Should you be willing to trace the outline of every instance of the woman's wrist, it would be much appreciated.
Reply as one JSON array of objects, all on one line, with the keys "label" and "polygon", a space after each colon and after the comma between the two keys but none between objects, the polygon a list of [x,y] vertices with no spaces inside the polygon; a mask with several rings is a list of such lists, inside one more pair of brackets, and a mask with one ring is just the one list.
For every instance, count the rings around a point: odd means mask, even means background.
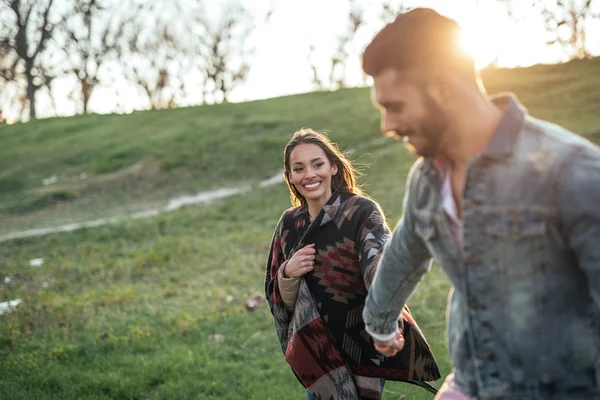
[{"label": "woman's wrist", "polygon": [[282,271],[282,276],[284,279],[288,279],[289,277],[286,273],[287,260],[286,260],[280,267]]}]

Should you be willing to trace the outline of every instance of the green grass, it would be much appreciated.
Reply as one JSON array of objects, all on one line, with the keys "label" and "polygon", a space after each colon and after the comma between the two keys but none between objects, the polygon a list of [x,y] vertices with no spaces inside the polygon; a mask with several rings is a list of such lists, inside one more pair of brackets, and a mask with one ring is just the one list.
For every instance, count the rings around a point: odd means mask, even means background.
[{"label": "green grass", "polygon": [[[270,314],[264,305],[253,312],[244,308],[247,298],[262,291],[266,256],[276,220],[289,203],[286,186],[280,185],[198,207],[188,207],[172,213],[111,226],[0,243],[0,301],[24,300],[13,312],[0,317],[0,399],[303,399],[303,390],[283,360]],[[303,125],[329,130],[342,147],[370,142],[368,149],[354,154],[366,174],[362,182],[367,192],[380,202],[392,226],[399,218],[406,174],[413,159],[400,144],[387,139],[378,143],[378,114],[370,107],[367,90],[354,89],[333,93],[317,93],[258,102],[140,113],[129,116],[87,116],[50,120],[0,128],[0,188],[3,211],[13,227],[86,216],[90,208],[101,207],[107,213],[115,211],[115,203],[122,202],[120,210],[141,205],[140,195],[156,198],[180,190],[205,189],[268,177],[279,168],[282,147],[294,130]],[[600,118],[595,112],[600,104],[600,59],[582,62],[520,70],[485,71],[489,91],[515,90],[533,114],[557,122],[585,134],[596,134]],[[425,278],[409,304],[438,358],[443,376],[451,370],[445,342],[445,305],[450,283],[436,267]],[[391,382],[386,385],[384,399],[432,399],[425,390]],[[40,189],[40,180],[53,174],[59,176],[59,183]],[[44,257],[44,264],[38,268],[29,267],[29,259]],[[36,208],[25,201],[47,195]],[[82,172],[90,174],[87,180],[78,179]]]},{"label": "green grass", "polygon": [[[268,178],[281,167],[282,148],[293,132],[302,126],[331,131],[331,137],[344,149],[379,137],[379,116],[370,103],[368,88],[307,94],[246,103],[139,112],[122,116],[83,115],[70,118],[48,119],[0,127],[0,218],[0,235],[12,231],[127,213],[164,204],[170,196],[181,193],[191,193]],[[490,93],[501,91],[514,91],[534,115],[563,125],[581,134],[599,133],[600,114],[596,112],[600,103],[600,58],[563,64],[535,66],[530,68],[487,70],[483,72],[483,79]],[[59,179],[54,185],[44,186],[41,181],[54,175]],[[73,194],[56,200],[51,196],[55,191]]]},{"label": "green grass", "polygon": [[[130,221],[120,225],[7,242],[0,249],[1,275],[11,276],[11,283],[0,286],[3,299],[21,298],[24,302],[12,313],[3,316],[0,328],[0,367],[4,372],[0,378],[0,398],[80,398],[148,398],[265,399],[302,398],[302,390],[283,360],[270,314],[264,306],[254,311],[246,310],[244,304],[249,297],[263,290],[265,259],[275,222],[288,203],[287,189],[282,185],[216,203],[207,207],[189,207],[174,213],[140,221]],[[366,188],[385,206],[392,224],[401,212],[402,182],[411,162],[401,145],[394,143],[379,148],[363,157],[362,164],[371,164]],[[444,310],[448,284],[440,272],[436,270],[426,278],[426,287],[412,300],[411,305],[439,358],[444,374],[449,371],[444,342]],[[424,390],[389,382],[385,398],[430,398]],[[41,268],[29,268],[28,259],[45,258]],[[211,341],[210,336],[223,334],[222,342]]]}]

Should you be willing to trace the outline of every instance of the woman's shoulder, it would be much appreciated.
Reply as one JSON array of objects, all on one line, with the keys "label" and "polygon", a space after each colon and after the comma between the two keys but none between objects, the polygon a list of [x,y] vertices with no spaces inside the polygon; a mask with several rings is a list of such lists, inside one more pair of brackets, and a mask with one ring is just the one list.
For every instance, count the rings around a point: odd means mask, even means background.
[{"label": "woman's shoulder", "polygon": [[389,229],[387,224],[385,215],[381,207],[378,202],[370,197],[362,195],[356,195],[357,199],[355,204],[358,205],[359,211],[356,213],[358,221],[360,221],[360,224],[368,224],[371,226],[382,225],[386,230]]},{"label": "woman's shoulder", "polygon": [[382,211],[381,207],[378,202],[370,197],[363,195],[362,195],[357,194],[353,196],[354,198],[354,203],[362,209],[364,209],[370,211],[377,211],[381,213],[382,213]]},{"label": "woman's shoulder", "polygon": [[303,205],[299,206],[297,206],[291,207],[287,209],[282,213],[280,217],[280,221],[286,221],[297,218],[297,217],[305,212],[306,212],[306,207]]}]

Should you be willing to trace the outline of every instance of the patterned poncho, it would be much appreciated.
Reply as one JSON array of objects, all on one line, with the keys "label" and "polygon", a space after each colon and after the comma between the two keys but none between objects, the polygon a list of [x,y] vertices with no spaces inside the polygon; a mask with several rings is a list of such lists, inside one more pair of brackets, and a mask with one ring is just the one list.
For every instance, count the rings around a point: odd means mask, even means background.
[{"label": "patterned poncho", "polygon": [[[406,340],[404,349],[393,357],[385,357],[376,351],[362,319],[362,313],[368,289],[373,279],[384,244],[391,236],[377,203],[367,198],[349,193],[335,193],[311,224],[306,206],[291,208],[284,212],[275,231],[268,259],[265,288],[267,302],[274,317],[277,333],[287,362],[301,383],[320,399],[381,399],[380,378],[413,383],[426,387],[425,381],[440,379],[439,371],[428,344],[406,307],[399,319]],[[310,243],[315,243],[316,255],[313,270],[301,278],[295,309],[291,314],[285,308],[279,291],[277,277],[279,267],[298,250]]]}]

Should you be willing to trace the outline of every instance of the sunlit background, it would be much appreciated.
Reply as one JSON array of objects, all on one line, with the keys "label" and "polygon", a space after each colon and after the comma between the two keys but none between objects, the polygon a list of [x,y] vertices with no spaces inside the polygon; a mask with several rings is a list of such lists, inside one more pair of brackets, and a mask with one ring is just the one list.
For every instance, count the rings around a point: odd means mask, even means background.
[{"label": "sunlit background", "polygon": [[[361,74],[359,55],[378,30],[402,9],[427,5],[463,24],[462,44],[474,54],[488,93],[512,91],[531,115],[566,128],[599,145],[600,137],[600,0],[300,0],[0,0],[0,113],[10,124],[0,125],[0,399],[224,399],[229,400],[306,398],[306,393],[286,363],[269,310],[265,303],[265,269],[277,221],[291,203],[282,173],[283,149],[294,131],[304,126],[326,132],[361,173],[358,183],[380,205],[391,227],[402,215],[407,175],[415,158],[401,143],[379,133],[380,114],[368,99],[369,80]],[[453,369],[447,346],[445,314],[451,283],[440,268],[431,268],[408,304],[437,358],[443,378]],[[431,400],[432,394],[414,385],[388,381],[383,399]],[[43,47],[38,50],[46,5],[51,4]],[[16,15],[32,17],[19,35]],[[568,22],[572,10],[577,17],[577,31]],[[564,62],[515,70],[511,67]]]},{"label": "sunlit background", "polygon": [[[385,3],[393,11],[417,6],[434,8],[439,12],[457,20],[464,28],[463,45],[475,56],[478,68],[527,66],[538,63],[554,63],[568,60],[572,55],[558,43],[548,45],[556,36],[545,23],[544,9],[556,11],[556,1],[441,0],[401,1],[367,0],[362,1],[340,0],[307,0],[300,2],[281,0],[202,1],[182,0],[177,1],[139,1],[138,3],[155,5],[142,22],[148,29],[161,21],[173,25],[180,41],[185,46],[201,41],[203,33],[186,28],[198,17],[217,25],[223,18],[224,11],[233,5],[240,5],[247,11],[247,18],[252,20],[243,51],[249,67],[244,79],[235,85],[228,98],[229,102],[240,102],[312,91],[318,89],[330,90],[339,87],[329,77],[331,70],[331,60],[343,36],[348,32],[349,14],[354,9],[362,17],[361,25],[344,47],[345,57],[344,66],[338,65],[336,80],[343,79],[343,86],[358,86],[370,84],[361,74],[358,57],[365,45],[391,16],[381,17]],[[108,62],[100,75],[101,82],[93,91],[87,111],[95,113],[126,113],[152,107],[144,88],[126,76],[116,64],[111,67]],[[75,94],[79,84],[72,73],[55,74],[48,90],[40,90],[37,95],[38,117],[73,115],[82,111]],[[203,78],[196,62],[182,61],[177,70],[177,81],[184,89],[169,106],[184,106],[215,102],[201,96]],[[28,119],[25,101],[14,101],[24,96],[24,83],[1,85],[0,105],[5,119],[10,122]],[[600,54],[600,20],[592,16],[600,11],[600,3],[595,1],[584,24],[587,37],[585,45],[590,55]],[[50,42],[48,52],[66,64],[59,41]],[[243,49],[231,49],[227,57],[235,63]],[[10,20],[6,6],[0,13],[2,21]],[[55,0],[66,8],[69,0]],[[149,63],[141,64],[140,70],[149,69]],[[315,75],[321,80],[321,87],[315,84]],[[113,5],[121,4],[116,0],[111,0]]]}]

